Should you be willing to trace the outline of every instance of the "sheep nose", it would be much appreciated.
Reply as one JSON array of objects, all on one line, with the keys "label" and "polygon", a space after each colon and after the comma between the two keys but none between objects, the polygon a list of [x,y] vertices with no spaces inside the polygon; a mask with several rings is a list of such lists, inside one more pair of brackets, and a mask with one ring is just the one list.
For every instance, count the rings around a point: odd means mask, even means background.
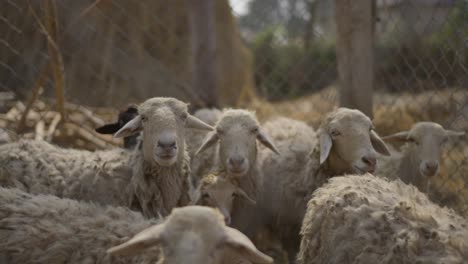
[{"label": "sheep nose", "polygon": [[168,141],[163,141],[159,140],[157,144],[158,146],[159,147],[165,150],[165,151],[169,151],[173,149],[177,149],[177,145],[175,141],[174,140]]},{"label": "sheep nose", "polygon": [[438,166],[439,166],[437,162],[433,161],[431,162],[426,162],[425,166],[427,171],[431,174],[435,174],[436,170],[437,172]]},{"label": "sheep nose", "polygon": [[377,161],[375,157],[368,156],[364,156],[363,155],[362,160],[367,166],[371,167],[375,167],[377,163]]},{"label": "sheep nose", "polygon": [[243,157],[230,157],[228,161],[229,161],[230,165],[232,165],[232,166],[237,168],[242,166],[245,160]]}]

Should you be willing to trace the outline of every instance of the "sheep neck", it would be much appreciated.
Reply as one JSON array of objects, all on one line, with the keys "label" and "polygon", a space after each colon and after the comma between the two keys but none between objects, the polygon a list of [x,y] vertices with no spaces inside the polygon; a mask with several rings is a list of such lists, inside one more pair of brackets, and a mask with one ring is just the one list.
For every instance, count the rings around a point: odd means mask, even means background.
[{"label": "sheep neck", "polygon": [[420,191],[425,192],[428,186],[424,176],[420,174],[419,165],[419,159],[417,158],[418,154],[417,151],[407,144],[402,147],[402,155],[399,162],[399,174],[402,181],[408,184],[411,184],[417,187]]},{"label": "sheep neck", "polygon": [[303,179],[301,183],[306,189],[305,194],[307,200],[315,190],[325,184],[328,179],[332,177],[343,175],[352,172],[345,166],[343,161],[337,154],[332,151],[329,156],[327,160],[320,166],[320,153],[319,146],[316,146],[311,153],[307,166],[306,165],[308,172],[303,174],[305,178]]},{"label": "sheep neck", "polygon": [[164,167],[144,160],[142,151],[137,149],[135,152],[136,165],[133,169],[133,176],[131,184],[133,188],[133,192],[131,196],[131,205],[136,203],[145,216],[150,217],[155,217],[159,215],[167,216],[174,207],[186,205],[188,202],[187,193],[188,184],[187,179],[190,172],[190,161],[188,153],[184,150],[174,165],[169,167]]}]

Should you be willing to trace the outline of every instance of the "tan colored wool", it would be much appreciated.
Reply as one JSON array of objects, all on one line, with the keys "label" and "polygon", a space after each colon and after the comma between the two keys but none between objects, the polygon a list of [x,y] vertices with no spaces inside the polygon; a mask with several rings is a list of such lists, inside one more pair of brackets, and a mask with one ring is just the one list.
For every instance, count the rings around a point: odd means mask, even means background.
[{"label": "tan colored wool", "polygon": [[[421,192],[428,192],[429,183],[432,177],[436,177],[439,172],[441,163],[442,150],[443,145],[451,138],[455,138],[464,135],[464,132],[458,132],[446,130],[439,124],[432,122],[418,122],[410,130],[401,132],[385,137],[384,140],[403,142],[402,152],[393,152],[391,157],[382,157],[379,161],[379,166],[376,175],[383,176],[392,179],[400,178],[404,182],[408,184],[412,184],[418,188]],[[436,169],[427,171],[426,165],[431,164],[436,165]]]},{"label": "tan colored wool", "polygon": [[388,264],[393,263],[460,264],[465,263],[468,258],[468,225],[466,220],[449,209],[440,207],[431,202],[426,196],[415,188],[400,181],[390,181],[367,174],[365,175],[353,175],[333,178],[325,185],[314,192],[313,198],[309,201],[307,212],[304,219],[301,231],[302,240],[298,260],[300,264],[314,264],[325,263],[330,264],[347,263],[364,264],[377,263]]},{"label": "tan colored wool", "polygon": [[[140,105],[138,110],[139,115],[129,122],[117,133],[126,136],[143,131],[142,147],[131,150],[117,149],[91,152],[87,151],[61,148],[42,141],[24,141],[0,146],[0,185],[6,187],[15,187],[33,193],[46,193],[64,197],[116,206],[125,206],[142,211],[144,215],[151,217],[168,214],[174,207],[186,205],[191,201],[188,194],[189,157],[185,147],[184,136],[185,127],[195,122],[198,127],[210,127],[191,116],[187,112],[187,105],[177,99],[157,97],[149,99]],[[160,165],[155,156],[155,150],[158,146],[158,138],[167,134],[168,129],[175,136],[177,147],[175,161],[171,164],[164,164]]]},{"label": "tan colored wool", "polygon": [[[203,264],[231,264],[271,263],[271,258],[259,252],[251,242],[239,232],[225,226],[219,213],[209,207],[189,206],[173,210],[168,219],[147,220],[141,214],[122,207],[101,206],[57,197],[50,195],[32,195],[17,189],[0,188],[0,263],[32,263],[137,264],[180,264],[184,263]],[[115,256],[109,255],[106,251],[112,252]]]},{"label": "tan colored wool", "polygon": [[277,156],[267,152],[261,154],[261,167],[263,174],[263,178],[260,190],[261,195],[258,201],[261,212],[262,224],[267,226],[276,234],[280,236],[291,261],[297,252],[300,240],[298,235],[307,204],[314,190],[323,185],[329,178],[349,173],[362,173],[371,169],[364,164],[362,159],[363,155],[376,156],[376,151],[387,154],[388,150],[383,142],[373,130],[372,122],[368,117],[359,111],[345,108],[340,108],[328,114],[323,120],[317,133],[311,128],[302,122],[284,118],[275,119],[265,124],[266,133],[272,134],[281,154]]},{"label": "tan colored wool", "polygon": [[[225,109],[215,126],[215,131],[209,133],[199,150],[198,153],[212,148],[216,148],[215,163],[214,171],[221,171],[227,177],[233,179],[238,182],[240,188],[246,192],[246,194],[256,200],[257,194],[257,183],[260,172],[258,161],[258,148],[257,141],[269,149],[269,151],[277,152],[276,148],[257,120],[255,113],[242,109]],[[252,204],[244,200],[239,199],[234,201],[232,216],[232,226],[242,231],[251,237],[254,231],[252,229],[256,216],[257,212]],[[241,166],[242,171],[235,171],[230,161],[232,158],[240,158],[244,160]]]}]

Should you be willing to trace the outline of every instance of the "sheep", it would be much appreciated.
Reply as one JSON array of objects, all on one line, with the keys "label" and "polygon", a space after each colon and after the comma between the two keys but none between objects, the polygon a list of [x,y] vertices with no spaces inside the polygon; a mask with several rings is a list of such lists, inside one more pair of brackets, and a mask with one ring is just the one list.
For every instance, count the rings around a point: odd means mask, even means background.
[{"label": "sheep", "polygon": [[273,135],[273,139],[282,155],[278,156],[266,151],[261,153],[261,166],[263,177],[259,190],[260,196],[257,200],[261,218],[261,225],[267,227],[279,236],[291,261],[297,252],[300,243],[299,232],[308,201],[314,190],[323,185],[329,178],[349,173],[362,173],[375,171],[377,152],[386,155],[390,155],[386,145],[374,131],[371,120],[362,112],[345,108],[338,108],[327,115],[322,121],[317,133],[305,124],[301,122],[283,118],[272,120],[264,124],[265,132]]},{"label": "sheep", "polygon": [[256,201],[251,198],[242,190],[232,178],[228,178],[223,175],[208,174],[203,177],[200,182],[194,200],[191,202],[196,205],[202,205],[216,208],[223,214],[226,225],[231,225],[231,214],[234,200],[239,198],[244,200],[255,206]]},{"label": "sheep", "polygon": [[379,160],[381,164],[377,170],[376,175],[384,176],[390,179],[400,178],[404,182],[408,184],[412,184],[417,187],[420,191],[427,193],[430,178],[438,174],[440,160],[442,153],[442,145],[447,142],[449,138],[453,138],[463,136],[465,132],[458,132],[444,129],[441,125],[433,122],[417,122],[410,130],[397,133],[383,138],[385,140],[402,142],[406,143],[402,148],[401,153],[392,153],[393,155],[389,157],[383,157]]},{"label": "sheep", "polygon": [[[214,159],[215,151],[212,149],[207,150],[203,153],[196,155],[195,154],[203,142],[206,135],[206,131],[202,131],[194,129],[186,129],[186,139],[188,152],[191,160],[190,167],[191,165],[191,182],[192,186],[198,186],[200,180],[203,176],[208,174],[214,165]],[[207,124],[213,126],[215,125],[221,115],[221,111],[215,108],[210,109],[205,108],[197,110],[193,115],[198,118]]]},{"label": "sheep", "polygon": [[450,209],[437,206],[429,200],[426,195],[420,192],[414,186],[408,185],[399,180],[391,181],[367,174],[365,175],[352,175],[330,179],[329,183],[315,191],[312,199],[308,202],[308,206],[301,230],[301,240],[300,251],[297,257],[300,264],[324,263],[330,264],[347,263],[363,264],[368,263],[433,263],[458,264],[465,263],[468,258],[468,225],[466,220]]},{"label": "sheep", "polygon": [[[102,126],[95,129],[95,131],[101,134],[114,134],[119,130],[126,124],[138,115],[138,105],[131,104],[125,109],[119,112],[117,122],[108,124]],[[137,145],[138,141],[138,132],[137,134],[131,135],[127,137],[124,137],[124,148],[133,149]]]},{"label": "sheep", "polygon": [[[170,216],[165,219],[147,219],[139,213],[131,211],[127,208],[121,207],[103,206],[47,195],[32,195],[17,189],[0,188],[0,263],[94,263],[98,264],[123,263],[147,264],[158,263],[228,263],[235,259],[248,263],[248,259],[255,263],[270,263],[271,259],[256,249],[254,245],[239,232],[222,224],[222,216],[214,209],[197,206],[188,206],[173,210]],[[135,255],[141,252],[140,256],[120,256],[123,255]],[[159,246],[163,252],[154,247]]]},{"label": "sheep", "polygon": [[138,132],[143,131],[142,147],[132,150],[118,149],[92,152],[87,151],[61,148],[42,141],[24,141],[0,146],[0,185],[20,188],[32,193],[47,193],[59,196],[117,206],[127,206],[136,210],[142,211],[145,216],[154,217],[160,215],[167,215],[173,207],[187,205],[190,201],[188,190],[189,160],[184,141],[184,127],[190,127],[211,130],[213,128],[187,113],[187,104],[173,98],[156,97],[145,101],[138,108],[139,115],[122,127],[114,136],[119,137],[126,137]]},{"label": "sheep", "polygon": [[[255,113],[241,109],[225,109],[215,126],[215,130],[211,132],[206,136],[205,140],[196,153],[196,155],[213,146],[217,145],[214,170],[225,173],[226,177],[234,179],[238,182],[240,187],[251,197],[256,199],[257,193],[257,183],[260,171],[257,161],[257,140],[276,155],[278,151],[274,144],[263,130],[256,118]],[[255,207],[248,205],[246,201],[234,200],[232,226],[238,229],[251,237],[253,236],[252,223],[256,214]]]}]

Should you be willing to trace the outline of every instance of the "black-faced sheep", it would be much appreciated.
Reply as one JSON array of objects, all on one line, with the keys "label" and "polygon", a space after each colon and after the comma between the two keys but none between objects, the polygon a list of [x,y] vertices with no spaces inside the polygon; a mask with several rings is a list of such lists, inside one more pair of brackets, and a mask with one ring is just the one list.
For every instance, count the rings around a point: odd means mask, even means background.
[{"label": "black-faced sheep", "polygon": [[[119,112],[118,117],[116,122],[114,123],[107,124],[95,129],[95,131],[101,134],[114,134],[130,121],[138,115],[138,105],[129,105],[127,108]],[[138,133],[125,137],[124,138],[124,148],[128,149],[132,149],[137,145],[138,139],[139,134]]]}]

